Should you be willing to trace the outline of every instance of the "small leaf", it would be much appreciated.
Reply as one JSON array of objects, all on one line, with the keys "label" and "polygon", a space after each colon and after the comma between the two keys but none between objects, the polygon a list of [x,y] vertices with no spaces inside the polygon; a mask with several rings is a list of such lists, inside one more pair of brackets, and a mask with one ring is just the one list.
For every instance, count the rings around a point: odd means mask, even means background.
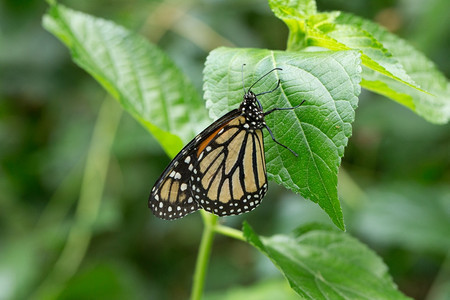
[{"label": "small leaf", "polygon": [[310,225],[300,228],[292,236],[280,235],[264,238],[257,235],[248,224],[244,223],[244,234],[248,241],[271,260],[288,280],[293,290],[306,299],[409,299],[397,290],[388,273],[387,268],[379,257],[362,243],[345,233],[320,226]]},{"label": "small leaf", "polygon": [[269,5],[270,3],[271,8],[277,17],[281,18],[292,15],[296,15],[302,17],[313,15],[317,13],[316,1],[312,0],[296,1],[290,1],[289,6],[286,2],[286,0],[269,0]]},{"label": "small leaf", "polygon": [[279,67],[284,70],[271,73],[251,89],[256,93],[272,90],[277,85],[277,79],[281,80],[280,88],[259,98],[266,111],[275,107],[292,107],[306,100],[302,106],[293,111],[283,111],[275,112],[267,116],[266,120],[278,141],[293,149],[300,157],[295,157],[292,153],[273,142],[269,134],[265,135],[266,161],[269,177],[284,186],[319,204],[339,228],[344,229],[342,213],[337,195],[337,171],[349,137],[359,94],[360,66],[359,52],[353,51],[302,53],[286,52],[257,49],[242,49],[220,48],[211,52],[207,59],[204,75],[204,83],[205,97],[212,116],[217,117],[237,107],[241,101],[244,93],[242,85],[242,64],[247,64],[244,68],[244,81],[247,88],[260,77],[274,67]]},{"label": "small leaf", "polygon": [[209,122],[208,118],[201,99],[195,89],[174,64],[167,55],[142,37],[127,30],[111,22],[68,9],[60,5],[52,5],[49,11],[45,16],[43,22],[44,27],[60,39],[70,50],[74,61],[89,73],[112,95],[117,99],[122,106],[127,111],[155,136],[169,155],[174,156],[180,149],[183,143],[187,142]]}]

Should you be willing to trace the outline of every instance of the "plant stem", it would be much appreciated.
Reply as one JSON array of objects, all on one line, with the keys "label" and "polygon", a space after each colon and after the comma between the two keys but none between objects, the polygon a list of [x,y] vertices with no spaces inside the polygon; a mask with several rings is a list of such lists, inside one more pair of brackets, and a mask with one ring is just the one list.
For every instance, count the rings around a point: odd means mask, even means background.
[{"label": "plant stem", "polygon": [[77,270],[85,255],[91,239],[93,227],[98,215],[101,203],[110,157],[110,153],[117,129],[122,113],[122,108],[116,103],[110,99],[105,99],[101,107],[94,130],[85,166],[79,198],[73,222],[69,232],[67,240],[62,251],[53,268],[31,298],[34,299],[41,299],[56,298],[63,288],[66,281],[70,279]]},{"label": "plant stem", "polygon": [[243,232],[239,230],[226,226],[220,225],[218,225],[214,227],[216,233],[219,233],[226,236],[237,239],[237,240],[246,241],[246,240],[243,235]]},{"label": "plant stem", "polygon": [[218,217],[212,214],[210,214],[204,211],[201,211],[203,221],[204,225],[200,247],[198,254],[195,270],[193,281],[193,285],[191,295],[191,300],[200,300],[202,296],[205,281],[206,273],[209,261],[213,240],[215,233],[215,227],[217,223]]}]

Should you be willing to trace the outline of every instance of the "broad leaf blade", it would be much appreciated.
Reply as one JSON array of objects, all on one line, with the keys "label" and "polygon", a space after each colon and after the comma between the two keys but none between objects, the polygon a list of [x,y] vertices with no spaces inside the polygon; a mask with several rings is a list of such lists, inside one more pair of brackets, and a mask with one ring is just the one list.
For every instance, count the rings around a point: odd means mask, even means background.
[{"label": "broad leaf blade", "polygon": [[211,52],[207,60],[204,74],[205,78],[204,83],[205,97],[212,116],[217,117],[238,106],[244,94],[241,77],[242,65],[247,64],[244,68],[244,77],[246,89],[261,76],[276,66],[284,70],[273,72],[251,89],[256,93],[272,90],[277,85],[277,79],[281,80],[281,87],[270,94],[263,95],[259,98],[266,111],[275,107],[292,107],[305,100],[304,104],[294,111],[281,111],[272,113],[266,117],[266,122],[273,132],[278,141],[293,149],[300,157],[295,157],[292,153],[273,142],[269,134],[265,134],[266,157],[268,173],[270,178],[320,205],[339,228],[344,229],[342,214],[337,194],[337,172],[344,149],[351,134],[351,124],[354,119],[354,111],[357,105],[357,97],[360,91],[360,64],[359,53],[355,51],[333,52],[298,53],[252,49],[219,48]]},{"label": "broad leaf blade", "polygon": [[[359,27],[345,24],[336,24],[331,31],[326,35],[337,42],[331,43],[324,43],[320,42],[316,43],[312,37],[311,45],[321,46],[333,50],[340,50],[344,44],[349,49],[358,49],[362,51],[362,61],[365,66],[377,72],[413,88],[420,89],[419,85],[413,81],[405,71],[401,63],[385,48],[383,44],[379,41],[369,32]],[[337,46],[333,45],[336,43],[340,44]]]},{"label": "broad leaf blade", "polygon": [[206,111],[198,94],[182,73],[165,54],[142,37],[127,30],[111,22],[68,9],[60,5],[53,5],[44,18],[43,24],[45,28],[59,38],[70,50],[74,61],[94,77],[109,93],[115,97],[126,110],[154,135],[171,157],[179,151],[183,143],[188,142],[201,128],[205,126],[208,119]]},{"label": "broad leaf blade", "polygon": [[362,86],[368,89],[386,96],[406,106],[429,121],[435,123],[446,123],[450,118],[450,84],[447,80],[427,58],[403,40],[388,32],[379,25],[364,19],[340,12],[318,13],[313,10],[305,10],[305,6],[311,5],[311,0],[269,0],[270,5],[276,16],[283,20],[289,28],[290,32],[288,50],[300,50],[310,46],[318,46],[337,51],[341,50],[356,49],[362,51],[362,62],[364,66]]},{"label": "broad leaf blade", "polygon": [[411,78],[425,90],[431,94],[422,93],[414,89],[405,86],[396,81],[374,72],[363,71],[363,75],[364,79],[362,85],[366,88],[387,96],[405,105],[427,120],[434,123],[443,124],[447,122],[450,118],[450,84],[443,74],[437,69],[436,65],[404,40],[389,32],[380,26],[372,22],[347,13],[341,13],[336,22],[344,24],[351,24],[371,33],[402,65]]},{"label": "broad leaf blade", "polygon": [[290,34],[288,45],[288,50],[299,50],[308,46],[318,46],[335,51],[357,49],[363,51],[362,60],[363,64],[377,71],[384,75],[399,81],[414,88],[421,89],[405,72],[402,65],[368,32],[359,27],[345,24],[336,24],[335,19],[339,16],[340,12],[318,13],[314,10],[307,10],[303,9],[305,5],[311,5],[309,0],[298,0],[294,1],[288,0],[269,0],[269,3],[276,16],[283,20],[289,28]]},{"label": "broad leaf blade", "polygon": [[248,241],[271,260],[280,270],[289,282],[293,290],[306,299],[409,299],[397,290],[388,273],[387,268],[379,257],[367,247],[347,234],[321,226],[310,225],[300,228],[291,236],[280,235],[264,238],[259,236],[245,223],[243,228],[244,234]]}]

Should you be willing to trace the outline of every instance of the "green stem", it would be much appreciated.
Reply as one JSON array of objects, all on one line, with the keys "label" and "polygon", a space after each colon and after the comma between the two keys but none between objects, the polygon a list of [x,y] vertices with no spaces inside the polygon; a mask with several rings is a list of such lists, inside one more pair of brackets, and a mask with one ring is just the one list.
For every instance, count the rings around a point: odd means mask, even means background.
[{"label": "green stem", "polygon": [[110,152],[122,113],[122,108],[115,102],[110,99],[105,99],[101,107],[94,130],[85,166],[79,198],[73,223],[70,229],[66,243],[52,270],[31,298],[34,299],[43,299],[56,298],[64,286],[65,282],[73,276],[77,270],[83,259],[90,242],[94,224],[98,216],[99,211],[110,158]]},{"label": "green stem", "polygon": [[226,236],[237,239],[242,241],[246,241],[245,237],[243,236],[243,232],[239,230],[226,226],[220,225],[218,225],[214,227],[216,233],[219,233]]},{"label": "green stem", "polygon": [[193,285],[191,295],[191,300],[200,300],[202,296],[203,292],[206,274],[210,256],[213,240],[215,233],[215,227],[217,223],[218,217],[212,214],[210,214],[204,211],[201,211],[202,216],[204,225],[200,247],[197,259],[193,281]]}]

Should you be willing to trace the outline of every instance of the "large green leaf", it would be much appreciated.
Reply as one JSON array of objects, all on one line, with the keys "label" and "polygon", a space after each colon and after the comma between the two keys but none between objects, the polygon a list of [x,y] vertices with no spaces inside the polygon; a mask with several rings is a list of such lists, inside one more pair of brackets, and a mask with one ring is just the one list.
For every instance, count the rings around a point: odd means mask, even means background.
[{"label": "large green leaf", "polygon": [[450,85],[448,81],[426,57],[406,42],[374,23],[364,19],[340,12],[318,13],[315,8],[315,0],[269,0],[270,5],[276,16],[283,20],[289,28],[288,50],[297,51],[310,46],[318,46],[335,51],[353,49],[362,51],[363,75],[362,86],[368,89],[386,96],[408,107],[427,120],[436,123],[446,123],[450,118]]},{"label": "large green leaf", "polygon": [[303,100],[307,101],[294,111],[281,111],[272,113],[266,117],[267,124],[272,130],[277,140],[294,150],[300,156],[297,157],[272,141],[270,135],[266,134],[265,139],[267,168],[270,178],[320,205],[339,228],[344,229],[342,214],[337,194],[337,171],[351,132],[351,124],[354,119],[354,111],[357,105],[357,97],[360,92],[360,60],[358,51],[301,53],[250,49],[219,48],[211,52],[207,59],[204,75],[204,87],[207,106],[213,116],[217,117],[238,106],[244,94],[241,77],[242,66],[245,62],[244,79],[247,88],[258,78],[273,68],[278,67],[284,69],[270,74],[253,87],[253,92],[258,93],[271,90],[277,85],[277,79],[281,80],[280,88],[259,98],[266,110],[276,107],[291,107],[299,104]]},{"label": "large green leaf", "polygon": [[105,89],[119,101],[123,108],[127,111],[155,136],[169,155],[173,156],[179,151],[183,144],[187,142],[207,124],[208,118],[201,99],[195,89],[183,74],[163,52],[142,37],[127,30],[111,22],[68,9],[60,5],[52,5],[45,17],[43,23],[45,28],[59,38],[70,50],[74,61],[93,76]]},{"label": "large green leaf", "polygon": [[244,235],[249,242],[270,259],[277,266],[287,279],[294,291],[306,299],[409,299],[397,290],[388,273],[387,267],[377,255],[363,244],[345,233],[333,230],[324,226],[310,225],[297,229],[291,236],[277,235],[270,237],[260,237],[252,230],[248,224],[244,224]]},{"label": "large green leaf", "polygon": [[350,24],[368,32],[387,49],[404,68],[411,78],[423,89],[429,92],[429,94],[421,92],[404,85],[397,81],[367,69],[363,73],[363,77],[362,86],[375,92],[382,94],[399,102],[410,108],[425,119],[431,122],[441,124],[448,122],[450,118],[450,84],[443,74],[437,69],[436,65],[404,40],[389,32],[380,26],[372,22],[350,14],[341,13],[336,22],[344,24]]},{"label": "large green leaf", "polygon": [[370,33],[359,27],[336,23],[335,19],[339,16],[339,12],[323,13],[319,13],[314,9],[305,9],[305,6],[309,7],[313,1],[307,0],[299,0],[295,1],[287,0],[271,0],[269,3],[276,16],[283,20],[288,26],[290,30],[289,35],[288,50],[300,50],[308,46],[318,46],[334,50],[343,50],[358,49],[362,51],[362,63],[383,74],[413,87],[418,87],[405,72],[402,66]]}]

